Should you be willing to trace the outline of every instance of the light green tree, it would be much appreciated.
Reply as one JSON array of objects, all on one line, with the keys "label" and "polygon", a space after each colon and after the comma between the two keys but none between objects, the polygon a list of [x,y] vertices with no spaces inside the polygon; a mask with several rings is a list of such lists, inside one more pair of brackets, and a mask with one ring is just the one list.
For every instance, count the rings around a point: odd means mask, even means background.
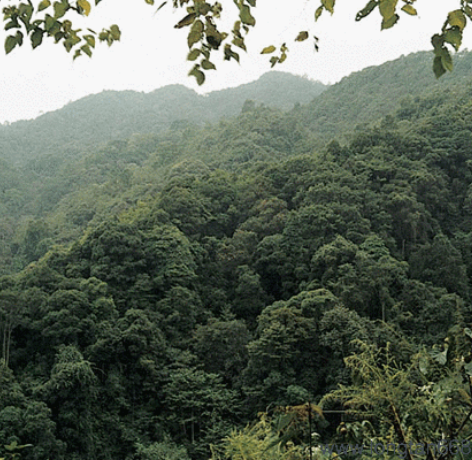
[{"label": "light green tree", "polygon": [[[394,345],[388,343],[384,346],[369,345],[359,341],[359,352],[344,360],[352,373],[352,384],[340,387],[323,398],[322,403],[324,408],[341,403],[350,417],[357,421],[350,423],[342,423],[338,429],[338,439],[352,441],[360,445],[372,442],[375,446],[380,445],[383,454],[401,447],[405,458],[411,460],[420,454],[431,460],[452,458],[461,441],[468,439],[472,432],[470,418],[472,414],[470,349],[472,330],[457,327],[450,331],[448,340],[444,345],[418,351],[409,343],[402,341]],[[437,447],[438,440],[455,441],[455,449]]]}]

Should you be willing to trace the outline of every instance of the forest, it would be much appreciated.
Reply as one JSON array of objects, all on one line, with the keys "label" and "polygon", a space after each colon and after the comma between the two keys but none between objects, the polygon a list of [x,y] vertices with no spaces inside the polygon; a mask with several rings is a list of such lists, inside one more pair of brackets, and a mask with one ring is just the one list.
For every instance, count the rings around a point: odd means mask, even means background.
[{"label": "forest", "polygon": [[0,126],[0,236],[0,457],[33,460],[320,460],[361,458],[356,452],[328,453],[321,447],[333,443],[421,444],[423,456],[407,450],[405,457],[383,452],[383,458],[447,460],[454,454],[427,446],[442,440],[455,440],[464,447],[472,435],[472,52],[457,53],[454,72],[436,81],[429,68],[430,54],[419,53],[358,72],[331,86],[280,73],[269,73],[253,84],[201,97],[182,87],[169,87],[150,94],[108,92],[86,98],[37,119]]}]

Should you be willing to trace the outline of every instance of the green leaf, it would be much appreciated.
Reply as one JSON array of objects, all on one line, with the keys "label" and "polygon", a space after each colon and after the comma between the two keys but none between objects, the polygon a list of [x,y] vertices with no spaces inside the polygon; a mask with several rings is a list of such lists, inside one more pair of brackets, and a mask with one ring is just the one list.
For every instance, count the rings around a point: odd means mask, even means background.
[{"label": "green leaf", "polygon": [[472,330],[469,328],[464,328],[464,334],[470,338],[472,339]]},{"label": "green leaf", "polygon": [[204,83],[205,79],[205,75],[200,69],[199,71],[199,67],[197,65],[193,67],[193,68],[189,73],[188,75],[190,76],[194,76],[196,78],[197,82],[197,84],[201,86]]},{"label": "green leaf", "polygon": [[275,429],[280,432],[282,431],[290,424],[296,419],[296,413],[292,412],[288,412],[290,413],[280,415],[274,418],[273,422],[274,424]]},{"label": "green leaf", "polygon": [[58,32],[53,35],[55,40],[55,43],[57,43],[62,39],[65,37],[65,33],[63,32]]},{"label": "green leaf", "polygon": [[272,45],[265,47],[261,52],[261,54],[269,54],[273,53],[276,49],[276,47]]},{"label": "green leaf", "polygon": [[[432,358],[437,362],[442,365],[445,365],[447,362],[448,347],[444,351],[440,351],[436,349],[432,349],[429,353]],[[443,74],[446,71],[444,70]]]},{"label": "green leaf", "polygon": [[453,11],[448,14],[448,22],[452,27],[457,26],[461,31],[465,28],[466,24],[466,19],[464,13],[459,9],[454,11]]},{"label": "green leaf", "polygon": [[315,12],[315,21],[317,21],[321,15],[324,9],[321,5],[320,7],[317,8]]},{"label": "green leaf", "polygon": [[20,28],[20,27],[19,23],[15,20],[15,21],[12,20],[5,25],[4,29],[5,31],[9,30],[13,28]]},{"label": "green leaf", "polygon": [[198,58],[201,53],[202,52],[198,49],[192,49],[189,53],[187,57],[187,60],[192,61],[194,61]]},{"label": "green leaf", "polygon": [[[395,15],[395,11],[398,0],[380,0],[379,3],[379,10],[384,22],[386,22],[390,23],[391,19]],[[395,23],[393,23],[390,27],[394,24]],[[389,28],[387,27],[382,27],[385,28]]]},{"label": "green leaf", "polygon": [[90,45],[82,45],[80,49],[87,55],[90,57],[92,56],[92,52],[89,46]]},{"label": "green leaf", "polygon": [[452,57],[447,49],[443,49],[446,50],[442,53],[441,58],[442,67],[448,71],[452,71],[453,69],[453,62]]},{"label": "green leaf", "polygon": [[464,13],[466,14],[468,18],[472,20],[472,9],[469,5],[465,5],[463,8]]},{"label": "green leaf", "polygon": [[95,48],[95,37],[92,35],[86,35],[83,37],[87,43],[90,47]]},{"label": "green leaf", "polygon": [[21,3],[19,7],[19,13],[21,21],[24,23],[27,30],[30,31],[31,29],[30,21],[33,13],[33,8],[30,4]]},{"label": "green leaf", "polygon": [[194,31],[201,33],[204,31],[204,25],[202,21],[200,20],[196,20],[193,24],[191,30]]},{"label": "green leaf", "polygon": [[222,42],[226,36],[223,34],[218,32],[214,26],[209,27],[207,23],[207,27],[205,32],[206,34],[206,40],[209,46],[213,49],[218,49]]},{"label": "green leaf", "polygon": [[230,45],[228,44],[226,44],[224,50],[224,59],[230,61],[228,60],[232,59],[236,60],[239,64],[239,54],[235,52],[232,50]]},{"label": "green leaf", "polygon": [[154,0],[145,0],[146,3],[150,5],[154,5]]},{"label": "green leaf", "polygon": [[40,45],[41,45],[44,31],[40,29],[36,29],[31,35],[31,41],[32,47],[33,49]]},{"label": "green leaf", "polygon": [[472,362],[470,362],[465,364],[464,365],[464,369],[466,373],[468,376],[472,376]]},{"label": "green leaf", "polygon": [[206,15],[210,12],[212,6],[205,2],[206,3],[197,3],[196,6],[196,13],[199,15],[205,16]]},{"label": "green leaf", "polygon": [[190,31],[187,38],[188,47],[190,48],[196,43],[202,39],[204,27],[202,21],[198,20],[194,22]]},{"label": "green leaf", "polygon": [[[91,10],[91,6],[89,2],[86,0],[77,0],[77,4],[82,10],[86,17],[87,16],[88,16]],[[149,4],[149,1],[153,1],[151,0],[146,0]]]},{"label": "green leaf", "polygon": [[435,54],[438,55],[440,54],[444,43],[444,39],[442,35],[436,34],[435,33],[432,37],[431,42],[433,46]]},{"label": "green leaf", "polygon": [[299,41],[300,42],[305,40],[309,38],[309,33],[306,31],[301,31],[297,36],[295,39],[295,41]]},{"label": "green leaf", "polygon": [[165,1],[157,8],[156,13],[161,9],[167,4],[167,1]]},{"label": "green leaf", "polygon": [[193,23],[196,17],[196,14],[194,13],[190,13],[178,22],[174,27],[178,29],[182,28],[189,25]]},{"label": "green leaf", "polygon": [[250,26],[254,26],[256,22],[254,17],[252,16],[250,11],[250,7],[246,5],[242,5],[241,9],[240,10],[240,17],[243,24],[246,24]]},{"label": "green leaf", "polygon": [[6,54],[9,54],[14,48],[17,44],[17,38],[14,36],[8,36],[5,41],[4,46]]},{"label": "green leaf", "polygon": [[54,5],[54,18],[56,19],[60,18],[65,15],[67,9],[67,5],[63,3],[55,2]]},{"label": "green leaf", "polygon": [[45,30],[48,31],[53,27],[54,23],[56,23],[56,22],[53,17],[47,14],[45,18],[44,25]]},{"label": "green leaf", "polygon": [[355,20],[359,21],[370,14],[375,8],[378,4],[378,0],[370,0],[364,8],[357,13]]},{"label": "green leaf", "polygon": [[400,9],[403,11],[408,14],[413,16],[417,15],[417,12],[415,8],[410,4],[406,4]]},{"label": "green leaf", "polygon": [[216,70],[216,67],[213,63],[206,59],[203,59],[201,63],[202,68],[206,70],[210,70],[211,69]]},{"label": "green leaf", "polygon": [[21,46],[23,43],[23,33],[19,31],[16,34],[16,39],[19,46]]},{"label": "green leaf", "polygon": [[322,0],[322,4],[326,10],[330,12],[332,15],[334,12],[334,8],[335,0]]},{"label": "green leaf", "polygon": [[110,28],[110,30],[111,36],[113,40],[120,40],[121,34],[121,32],[118,26],[116,25],[112,25]]},{"label": "green leaf", "polygon": [[66,35],[64,32],[57,32],[53,35],[56,43],[60,43],[58,42],[63,39]]},{"label": "green leaf", "polygon": [[462,32],[461,30],[457,28],[452,28],[454,29],[449,29],[443,34],[444,40],[445,42],[449,43],[454,47],[456,51],[458,51],[461,45],[462,41]]},{"label": "green leaf", "polygon": [[381,24],[381,30],[389,29],[390,28],[394,26],[397,22],[399,18],[400,17],[396,14],[395,14],[392,16],[387,20],[384,19]]},{"label": "green leaf", "polygon": [[49,0],[43,0],[39,3],[38,7],[38,11],[41,11],[47,8],[51,5],[51,1]]},{"label": "green leaf", "polygon": [[190,31],[187,38],[188,47],[191,48],[195,43],[199,42],[202,37],[202,33],[195,31]]},{"label": "green leaf", "polygon": [[243,38],[241,37],[235,37],[232,41],[233,44],[246,51],[247,49]]},{"label": "green leaf", "polygon": [[18,445],[17,441],[13,441],[10,445],[4,445],[4,448],[7,450],[11,452],[17,449]]}]

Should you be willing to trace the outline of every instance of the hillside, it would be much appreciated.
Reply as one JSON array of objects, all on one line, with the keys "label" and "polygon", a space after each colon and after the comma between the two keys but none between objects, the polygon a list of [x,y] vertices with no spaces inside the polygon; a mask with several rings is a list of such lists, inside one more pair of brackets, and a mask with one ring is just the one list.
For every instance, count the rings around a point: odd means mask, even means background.
[{"label": "hillside", "polygon": [[[14,159],[35,157],[14,167],[3,149],[4,161],[0,182],[3,197],[0,206],[0,273],[13,273],[46,252],[54,242],[67,243],[78,237],[88,225],[95,225],[136,202],[160,191],[173,176],[211,170],[217,168],[241,174],[252,164],[284,161],[289,157],[324,150],[324,145],[334,138],[345,144],[361,122],[377,122],[386,114],[412,117],[414,113],[425,121],[439,102],[446,103],[450,93],[457,94],[466,91],[472,54],[462,53],[457,56],[455,72],[437,81],[429,70],[429,54],[419,53],[356,73],[329,88],[312,100],[312,95],[322,88],[317,84],[301,78],[277,72],[268,73],[257,81],[243,86],[200,96],[185,87],[172,85],[147,94],[131,92],[106,92],[85,98],[35,120],[0,127],[6,135],[0,141],[22,151]],[[198,123],[190,122],[205,112],[210,119],[241,111],[244,101],[252,99],[269,106],[277,102],[291,104],[298,99],[312,101],[285,112],[275,109],[246,105],[244,113],[233,121],[229,118],[201,128]],[[128,136],[131,132],[148,132]],[[170,121],[169,113],[173,114],[175,121]],[[102,147],[94,146],[95,142],[103,143]],[[108,141],[115,136],[123,138]]]},{"label": "hillside", "polygon": [[[0,210],[12,220],[1,220],[3,268],[15,265],[17,272],[0,278],[0,329],[2,337],[0,372],[0,435],[9,446],[28,445],[21,453],[24,460],[170,460],[306,459],[309,447],[366,438],[399,444],[406,433],[415,444],[460,434],[470,440],[472,320],[472,105],[470,80],[442,88],[434,85],[369,126],[358,126],[343,146],[337,140],[318,150],[312,145],[304,107],[288,112],[266,107],[247,107],[239,116],[202,127],[175,125],[168,131],[116,140],[60,164],[55,174],[32,182],[33,172],[27,168],[9,173]],[[379,70],[386,82],[399,78],[392,63]],[[43,174],[55,156],[42,158]],[[338,416],[351,403],[357,411]],[[332,455],[316,452],[319,460],[331,460]]]},{"label": "hillside", "polygon": [[421,52],[402,57],[378,66],[371,67],[352,74],[333,85],[304,107],[299,108],[299,117],[303,118],[315,137],[327,140],[338,137],[342,133],[352,131],[357,125],[368,124],[379,120],[386,115],[399,108],[402,103],[433,92],[440,92],[470,80],[472,73],[472,53],[465,51],[454,55],[454,72],[449,72],[440,79],[436,79],[431,69],[431,52]]},{"label": "hillside", "polygon": [[324,90],[323,84],[281,72],[269,72],[256,81],[239,87],[219,91],[203,96],[181,85],[172,85],[161,88],[149,93],[140,93],[132,91],[105,91],[99,94],[89,96],[67,105],[62,109],[42,115],[34,120],[17,122],[7,126],[0,126],[0,146],[1,158],[6,159],[16,164],[22,164],[39,156],[59,153],[65,157],[77,155],[90,148],[115,139],[125,139],[134,134],[156,133],[167,129],[176,124],[202,124],[238,114],[247,98],[259,104],[286,109],[291,109],[295,103],[307,102]]}]

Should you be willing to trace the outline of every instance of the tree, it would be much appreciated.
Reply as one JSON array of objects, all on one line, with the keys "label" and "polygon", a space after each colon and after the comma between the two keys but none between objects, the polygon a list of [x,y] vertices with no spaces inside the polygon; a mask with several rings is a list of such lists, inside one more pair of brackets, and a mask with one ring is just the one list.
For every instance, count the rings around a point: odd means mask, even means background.
[{"label": "tree", "polygon": [[5,277],[0,284],[0,332],[2,340],[2,348],[0,365],[8,367],[10,358],[12,335],[13,330],[23,321],[25,314],[25,304],[20,298],[19,293],[15,291],[13,286],[9,286],[9,278]]},{"label": "tree", "polygon": [[[435,346],[429,350],[418,350],[406,341],[400,341],[394,345],[390,342],[381,347],[357,341],[360,351],[344,360],[352,372],[352,385],[342,386],[324,397],[322,403],[324,409],[334,402],[343,404],[354,423],[341,423],[337,435],[363,445],[367,438],[376,449],[381,448],[383,454],[388,449],[402,449],[404,458],[411,460],[418,454],[429,460],[440,459],[444,460],[452,458],[463,439],[469,439],[471,432],[470,419],[471,413],[471,379],[470,350],[472,330],[456,327],[449,331],[448,341],[442,346]],[[445,449],[437,443],[451,440],[456,445]]]},{"label": "tree", "polygon": [[[74,51],[74,59],[83,54],[91,56],[97,40],[111,45],[115,41],[120,40],[121,32],[118,26],[114,24],[98,33],[90,29],[85,32],[75,27],[70,19],[71,13],[86,17],[91,13],[92,5],[88,0],[62,0],[58,1],[42,0],[36,6],[29,0],[25,2],[18,2],[3,8],[5,29],[13,31],[6,38],[4,47],[7,55],[17,46],[21,46],[25,38],[29,38],[33,48],[40,46],[44,37],[51,37],[58,43],[62,43],[67,51]],[[236,11],[231,32],[220,28],[227,10],[220,2],[210,3],[204,0],[172,0],[172,6],[177,9],[186,9],[183,17],[174,27],[178,29],[186,28],[189,51],[187,59],[196,63],[188,74],[195,77],[200,86],[205,80],[205,71],[217,69],[210,59],[212,53],[222,49],[225,61],[233,59],[239,62],[239,55],[235,48],[247,50],[245,37],[256,24],[252,11],[256,6],[256,0],[235,0]],[[449,49],[459,50],[462,42],[462,36],[468,20],[472,20],[472,9],[470,0],[461,0],[459,8],[449,12],[440,33],[434,34],[432,40],[435,55],[433,65],[434,74],[439,77],[454,67]],[[416,0],[369,0],[365,6],[358,12],[355,19],[359,21],[377,10],[381,17],[381,29],[390,29],[400,20],[399,14],[416,15],[417,11],[413,5]],[[272,67],[286,61],[288,49],[287,44],[283,43],[278,50],[274,45],[266,46],[260,54],[271,54],[270,63]],[[336,0],[322,0],[313,13],[316,22],[325,10],[333,15]],[[298,42],[313,38],[316,51],[318,47],[318,38],[305,29],[293,38]],[[155,5],[155,0],[144,0],[148,5]],[[169,2],[165,1],[157,8],[157,12]],[[102,0],[95,0],[96,7]]]},{"label": "tree", "polygon": [[[300,403],[299,395],[312,396],[321,391],[327,374],[330,370],[329,364],[330,358],[328,349],[320,344],[320,331],[323,314],[337,306],[340,302],[330,291],[322,289],[311,291],[304,291],[286,301],[279,301],[265,308],[258,319],[257,337],[247,345],[249,356],[248,365],[243,374],[243,389],[247,396],[251,408],[263,409],[270,404],[283,405]],[[294,391],[294,386],[298,387],[298,391]]]},{"label": "tree", "polygon": [[220,435],[228,430],[227,420],[237,412],[236,397],[236,392],[225,387],[220,376],[194,367],[190,368],[179,368],[169,371],[168,381],[163,387],[164,403],[168,412],[165,416],[165,420],[171,431],[187,448],[192,458],[207,456],[207,446],[218,439]]},{"label": "tree", "polygon": [[258,421],[239,430],[235,429],[217,445],[212,445],[212,460],[300,460],[307,457],[302,446],[291,443],[281,443],[281,435],[286,417],[276,417],[272,418],[265,413],[261,413]]},{"label": "tree", "polygon": [[54,419],[57,423],[59,436],[67,442],[67,455],[78,452],[85,454],[83,458],[92,459],[97,458],[96,446],[97,436],[95,430],[96,419],[93,414],[97,398],[98,380],[92,369],[92,363],[86,360],[75,346],[71,345],[67,346],[61,345],[56,356],[56,361],[51,371],[50,378],[39,390],[51,408]]},{"label": "tree", "polygon": [[218,374],[224,379],[225,383],[233,383],[239,380],[241,372],[247,363],[247,345],[250,339],[250,335],[246,325],[242,320],[230,319],[211,319],[206,325],[197,327],[194,336],[194,348],[197,355],[203,364],[205,372]]}]

